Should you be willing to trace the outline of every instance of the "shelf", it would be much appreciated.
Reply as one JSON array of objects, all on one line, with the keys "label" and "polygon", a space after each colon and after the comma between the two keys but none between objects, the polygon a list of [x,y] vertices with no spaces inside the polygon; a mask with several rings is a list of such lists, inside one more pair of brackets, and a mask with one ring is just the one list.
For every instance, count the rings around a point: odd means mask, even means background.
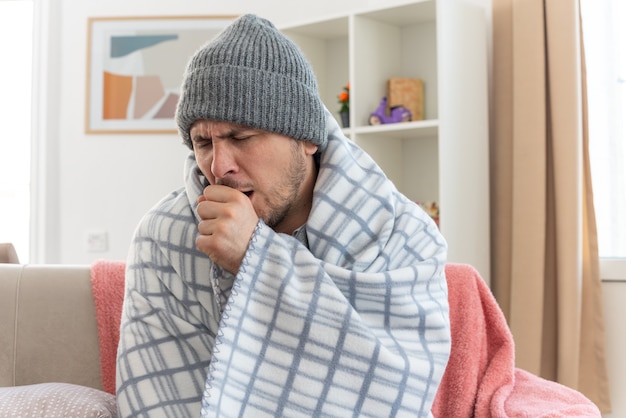
[{"label": "shelf", "polygon": [[[350,83],[350,127],[341,131],[370,155],[402,194],[414,201],[436,201],[441,209],[441,230],[448,243],[449,261],[470,263],[489,281],[489,187],[488,76],[486,8],[472,0],[394,0],[393,4],[357,8],[351,13],[330,15],[323,19],[303,21],[283,29],[299,46],[313,66],[322,100],[335,117],[340,121],[338,95],[346,84]],[[423,83],[423,120],[370,126],[369,118],[387,92],[388,79],[395,77],[421,79]]]},{"label": "shelf", "polygon": [[423,0],[421,1],[413,2],[403,5],[392,7],[387,7],[370,11],[363,13],[358,13],[358,16],[367,17],[377,21],[400,27],[436,20],[436,2],[433,0]]},{"label": "shelf", "polygon": [[293,37],[294,34],[325,40],[329,40],[348,36],[348,16],[342,16],[326,20],[308,22],[303,24],[287,26],[282,28],[283,31]]},{"label": "shelf", "polygon": [[381,136],[397,138],[413,138],[436,137],[438,134],[439,124],[439,120],[427,120],[423,121],[417,121],[369,126],[362,126],[351,129],[351,134],[356,134],[360,137],[375,136]]}]

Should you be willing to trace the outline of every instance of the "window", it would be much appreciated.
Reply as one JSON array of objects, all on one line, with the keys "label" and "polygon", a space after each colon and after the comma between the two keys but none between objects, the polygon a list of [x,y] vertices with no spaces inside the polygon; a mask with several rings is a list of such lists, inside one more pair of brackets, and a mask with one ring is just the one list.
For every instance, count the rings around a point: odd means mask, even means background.
[{"label": "window", "polygon": [[11,242],[15,247],[21,262],[28,262],[29,256],[30,170],[31,83],[32,57],[33,0],[0,0],[0,53],[2,57],[0,68],[0,129],[0,242]]},{"label": "window", "polygon": [[599,245],[600,258],[624,258],[626,263],[626,24],[626,0],[581,0],[582,25],[586,56],[589,118],[590,154]]}]

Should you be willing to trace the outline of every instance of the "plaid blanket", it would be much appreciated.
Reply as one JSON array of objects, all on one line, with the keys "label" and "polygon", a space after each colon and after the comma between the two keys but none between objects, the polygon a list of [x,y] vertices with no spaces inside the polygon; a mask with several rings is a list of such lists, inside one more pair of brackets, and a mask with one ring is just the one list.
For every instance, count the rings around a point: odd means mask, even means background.
[{"label": "plaid blanket", "polygon": [[431,416],[431,407],[451,350],[445,275],[446,244],[433,221],[418,206],[400,194],[368,155],[344,136],[329,113],[329,144],[321,158],[311,214],[305,226],[306,239],[275,233],[260,220],[237,277],[232,277],[195,249],[196,224],[195,203],[205,184],[192,158],[188,160],[186,192],[178,191],[161,202],[140,222],[129,257],[117,373],[119,414],[161,416],[293,416]]}]

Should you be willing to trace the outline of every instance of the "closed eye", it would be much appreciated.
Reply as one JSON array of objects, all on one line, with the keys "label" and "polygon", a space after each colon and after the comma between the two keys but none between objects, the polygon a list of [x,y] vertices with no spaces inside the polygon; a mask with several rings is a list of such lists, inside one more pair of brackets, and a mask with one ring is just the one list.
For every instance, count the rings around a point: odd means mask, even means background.
[{"label": "closed eye", "polygon": [[211,147],[213,144],[212,140],[209,138],[197,136],[192,138],[193,143],[194,147],[199,148],[204,148]]}]

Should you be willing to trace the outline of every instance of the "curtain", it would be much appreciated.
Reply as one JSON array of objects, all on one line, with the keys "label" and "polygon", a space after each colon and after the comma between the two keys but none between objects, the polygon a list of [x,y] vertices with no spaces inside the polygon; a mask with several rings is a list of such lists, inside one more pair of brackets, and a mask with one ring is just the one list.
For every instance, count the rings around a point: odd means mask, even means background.
[{"label": "curtain", "polygon": [[605,355],[604,317],[600,284],[595,218],[588,160],[585,76],[581,29],[579,0],[492,0],[493,46],[491,169],[492,290],[504,312],[515,339],[516,366],[581,391],[604,412],[611,411]]}]

